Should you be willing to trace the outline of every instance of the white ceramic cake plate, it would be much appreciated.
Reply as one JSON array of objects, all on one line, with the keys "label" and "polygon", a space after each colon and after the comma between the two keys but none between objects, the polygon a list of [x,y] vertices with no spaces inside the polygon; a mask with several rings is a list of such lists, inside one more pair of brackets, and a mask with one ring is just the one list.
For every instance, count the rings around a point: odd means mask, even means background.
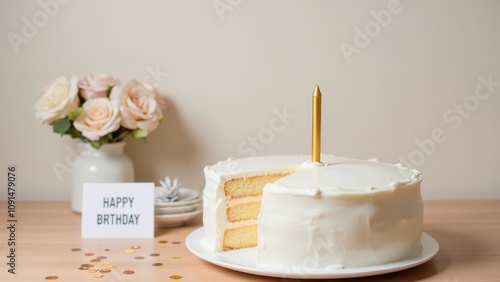
[{"label": "white ceramic cake plate", "polygon": [[327,270],[297,269],[274,268],[258,266],[256,248],[250,248],[217,253],[210,251],[205,245],[203,241],[204,233],[203,227],[195,230],[188,235],[186,239],[186,246],[193,254],[210,263],[229,269],[251,274],[273,277],[299,279],[316,279],[349,278],[362,277],[390,273],[414,267],[430,260],[436,255],[439,249],[439,245],[436,240],[426,233],[422,233],[422,242],[423,250],[421,254],[414,257],[397,262],[374,266],[345,269]]}]

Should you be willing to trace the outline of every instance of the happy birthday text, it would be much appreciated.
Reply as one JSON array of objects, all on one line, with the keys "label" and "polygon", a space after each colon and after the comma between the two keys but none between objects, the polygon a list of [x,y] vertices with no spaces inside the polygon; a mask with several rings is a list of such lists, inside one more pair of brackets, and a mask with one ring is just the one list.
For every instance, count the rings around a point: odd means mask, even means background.
[{"label": "happy birthday text", "polygon": [[[140,214],[128,213],[105,213],[96,215],[97,225],[135,225],[139,224]],[[108,209],[124,209],[133,208],[134,201],[134,197],[103,197],[103,208]]]}]

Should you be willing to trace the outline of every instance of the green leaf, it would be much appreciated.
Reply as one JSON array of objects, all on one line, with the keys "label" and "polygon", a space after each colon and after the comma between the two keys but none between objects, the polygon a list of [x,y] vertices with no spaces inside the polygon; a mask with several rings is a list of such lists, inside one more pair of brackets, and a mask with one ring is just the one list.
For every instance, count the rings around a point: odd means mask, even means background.
[{"label": "green leaf", "polygon": [[145,130],[138,128],[134,130],[131,133],[132,137],[137,138],[146,138],[148,136],[148,132]]},{"label": "green leaf", "polygon": [[68,134],[73,138],[83,138],[83,135],[77,130],[72,126],[71,126],[67,132],[67,134]]},{"label": "green leaf", "polygon": [[73,110],[68,114],[68,118],[72,121],[76,119],[83,111],[83,108],[81,107],[79,107]]},{"label": "green leaf", "polygon": [[103,145],[109,143],[109,141],[110,139],[108,135],[104,135],[106,136],[102,136],[99,140],[94,141],[92,140],[86,139],[89,144],[94,148],[96,149],[100,149]]},{"label": "green leaf", "polygon": [[62,118],[56,121],[53,126],[53,131],[62,135],[66,134],[70,127],[71,127],[71,123],[68,117],[64,117],[66,118]]},{"label": "green leaf", "polygon": [[113,135],[119,134],[111,140],[114,142],[118,142],[124,140],[124,138],[128,135],[129,131],[123,128],[123,129],[121,132],[120,131],[121,127],[119,130],[116,131]]},{"label": "green leaf", "polygon": [[109,86],[106,92],[106,96],[109,97],[113,88],[115,85],[111,85],[113,86]]},{"label": "green leaf", "polygon": [[89,141],[90,145],[96,149],[100,149],[100,148],[103,144],[99,141],[90,141],[90,143]]}]

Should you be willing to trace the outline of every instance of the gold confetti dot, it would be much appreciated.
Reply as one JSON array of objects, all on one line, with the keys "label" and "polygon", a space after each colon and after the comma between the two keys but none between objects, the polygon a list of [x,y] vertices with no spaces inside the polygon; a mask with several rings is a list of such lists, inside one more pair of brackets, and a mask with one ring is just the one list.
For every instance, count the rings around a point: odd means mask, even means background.
[{"label": "gold confetti dot", "polygon": [[177,280],[182,279],[182,276],[180,275],[173,275],[169,277],[172,278],[170,279]]},{"label": "gold confetti dot", "polygon": [[105,262],[100,263],[105,266],[108,265],[112,264],[112,263],[108,261],[103,261]]},{"label": "gold confetti dot", "polygon": [[108,248],[104,249],[104,251],[109,252],[110,250],[111,249]]},{"label": "gold confetti dot", "polygon": [[92,273],[92,278],[102,278],[104,275],[100,273],[94,273],[93,275]]},{"label": "gold confetti dot", "polygon": [[178,241],[174,241],[174,242],[171,243],[173,244],[180,244],[182,243]]},{"label": "gold confetti dot", "polygon": [[159,256],[161,255],[157,253],[151,253],[150,256],[154,257]]},{"label": "gold confetti dot", "polygon": [[135,245],[130,248],[132,249],[140,249],[141,247],[142,246]]},{"label": "gold confetti dot", "polygon": [[81,251],[81,248],[72,248],[71,251],[75,252],[80,251]]},{"label": "gold confetti dot", "polygon": [[85,253],[84,256],[94,256],[95,254],[91,252],[87,252],[89,253]]},{"label": "gold confetti dot", "polygon": [[176,260],[178,260],[182,258],[179,256],[172,256],[171,259]]},{"label": "gold confetti dot", "polygon": [[77,269],[82,270],[88,270],[89,268],[90,267],[81,266]]},{"label": "gold confetti dot", "polygon": [[128,254],[134,253],[135,251],[131,249],[126,249],[124,252]]},{"label": "gold confetti dot", "polygon": [[94,265],[92,264],[84,263],[86,264],[81,264],[81,267],[94,267]]},{"label": "gold confetti dot", "polygon": [[137,260],[141,260],[146,258],[143,256],[138,256],[134,258]]},{"label": "gold confetti dot", "polygon": [[128,275],[134,274],[136,272],[132,270],[125,270],[121,273]]},{"label": "gold confetti dot", "polygon": [[90,268],[88,268],[88,272],[93,273],[97,272],[100,270],[98,268],[92,267]]},{"label": "gold confetti dot", "polygon": [[100,260],[107,259],[107,257],[105,256],[97,256],[99,257],[95,257]]},{"label": "gold confetti dot", "polygon": [[46,276],[45,279],[48,280],[55,280],[59,278],[57,275],[49,275],[51,276]]},{"label": "gold confetti dot", "polygon": [[89,261],[92,263],[96,263],[102,261],[99,259],[93,259]]},{"label": "gold confetti dot", "polygon": [[109,269],[102,269],[98,271],[101,273],[108,273],[112,271]]},{"label": "gold confetti dot", "polygon": [[110,265],[106,265],[106,267],[109,269],[113,269],[118,267],[114,264],[108,264]]},{"label": "gold confetti dot", "polygon": [[161,266],[164,264],[162,263],[153,263],[152,266]]},{"label": "gold confetti dot", "polygon": [[163,244],[169,243],[168,242],[167,240],[161,240],[159,241],[158,242],[158,243]]}]

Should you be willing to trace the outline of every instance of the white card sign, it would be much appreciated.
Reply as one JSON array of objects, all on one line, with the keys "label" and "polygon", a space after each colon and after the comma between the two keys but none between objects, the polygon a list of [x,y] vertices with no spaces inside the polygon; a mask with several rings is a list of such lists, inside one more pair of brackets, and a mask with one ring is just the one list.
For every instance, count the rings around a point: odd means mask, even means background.
[{"label": "white card sign", "polygon": [[154,238],[154,182],[149,183],[83,183],[82,220],[81,238]]}]

